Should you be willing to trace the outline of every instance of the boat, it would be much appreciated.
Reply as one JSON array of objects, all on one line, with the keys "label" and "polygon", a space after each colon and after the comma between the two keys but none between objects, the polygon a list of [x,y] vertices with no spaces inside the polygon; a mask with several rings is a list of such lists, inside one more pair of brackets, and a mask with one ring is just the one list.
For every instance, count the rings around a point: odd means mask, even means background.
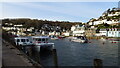
[{"label": "boat", "polygon": [[64,36],[58,36],[58,39],[62,39],[66,37]]},{"label": "boat", "polygon": [[33,45],[34,44],[36,49],[38,50],[36,51],[40,51],[41,48],[51,50],[54,48],[54,43],[52,43],[48,42],[49,37],[45,36],[33,36],[31,37],[32,41]]},{"label": "boat", "polygon": [[59,38],[58,37],[54,35],[50,35],[50,37],[49,35],[50,39],[54,40],[58,40]]},{"label": "boat", "polygon": [[112,43],[120,43],[120,39],[113,39],[109,41]]},{"label": "boat", "polygon": [[100,41],[104,41],[102,42],[107,41],[105,40],[107,39],[102,37],[100,40]]},{"label": "boat", "polygon": [[88,41],[86,37],[84,36],[76,36],[78,37],[73,37],[71,40],[71,41],[76,42],[83,43],[87,43]]},{"label": "boat", "polygon": [[32,45],[34,44],[30,41],[29,37],[16,37],[15,36],[14,41],[17,46],[19,45],[20,46],[25,46]]}]

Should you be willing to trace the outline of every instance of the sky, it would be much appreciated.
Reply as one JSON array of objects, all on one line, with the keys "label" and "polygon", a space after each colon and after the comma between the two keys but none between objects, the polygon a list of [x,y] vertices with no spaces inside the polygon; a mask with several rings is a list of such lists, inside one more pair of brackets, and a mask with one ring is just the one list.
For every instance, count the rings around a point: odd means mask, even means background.
[{"label": "sky", "polygon": [[25,18],[38,19],[56,21],[62,21],[79,22],[87,22],[92,18],[97,18],[102,15],[103,12],[110,8],[118,7],[118,2],[6,2],[2,3],[2,18]]}]

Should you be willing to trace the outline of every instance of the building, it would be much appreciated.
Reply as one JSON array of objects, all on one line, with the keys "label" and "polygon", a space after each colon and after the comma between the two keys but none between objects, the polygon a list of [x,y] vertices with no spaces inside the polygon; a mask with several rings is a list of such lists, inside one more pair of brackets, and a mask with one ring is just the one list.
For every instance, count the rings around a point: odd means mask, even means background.
[{"label": "building", "polygon": [[71,31],[74,31],[77,27],[76,26],[72,26],[71,29]]},{"label": "building", "polygon": [[83,29],[79,30],[80,29],[74,31],[73,32],[73,36],[83,36],[85,34],[85,30],[81,30]]},{"label": "building", "polygon": [[96,32],[96,28],[87,28],[89,29],[85,30],[85,34],[87,37],[91,37],[95,36]]},{"label": "building", "polygon": [[71,36],[72,34],[73,33],[66,31],[68,32],[63,32],[62,35],[65,36]]},{"label": "building", "polygon": [[83,36],[85,33],[85,26],[83,25],[76,25],[71,27],[72,35],[75,36]]},{"label": "building", "polygon": [[101,36],[108,36],[108,29],[100,29],[99,33],[100,33]]},{"label": "building", "polygon": [[120,37],[120,28],[111,28],[113,29],[109,29],[108,33],[108,37]]},{"label": "building", "polygon": [[60,32],[52,31],[54,32],[49,32],[49,35],[54,35],[58,36],[62,34]]}]

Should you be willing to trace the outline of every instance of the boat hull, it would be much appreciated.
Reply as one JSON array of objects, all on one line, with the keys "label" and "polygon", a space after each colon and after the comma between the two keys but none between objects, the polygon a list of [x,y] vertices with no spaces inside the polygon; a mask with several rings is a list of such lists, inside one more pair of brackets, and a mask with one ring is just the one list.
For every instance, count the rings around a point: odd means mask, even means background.
[{"label": "boat hull", "polygon": [[34,46],[36,50],[40,52],[42,50],[52,50],[54,48],[54,44],[52,42],[51,44],[49,43],[47,44],[38,44]]},{"label": "boat hull", "polygon": [[87,43],[87,41],[85,40],[78,40],[74,39],[70,41],[82,43]]}]

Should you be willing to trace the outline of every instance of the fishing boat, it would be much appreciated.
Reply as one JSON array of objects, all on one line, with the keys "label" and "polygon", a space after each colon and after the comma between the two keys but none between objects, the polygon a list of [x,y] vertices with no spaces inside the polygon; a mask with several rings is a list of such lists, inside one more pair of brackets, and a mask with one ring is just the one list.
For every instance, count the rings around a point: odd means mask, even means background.
[{"label": "fishing boat", "polygon": [[34,44],[30,41],[29,37],[16,37],[15,36],[14,41],[17,46],[19,45],[20,46],[25,46],[32,45]]},{"label": "fishing boat", "polygon": [[71,40],[71,41],[76,42],[83,43],[87,43],[88,41],[86,37],[84,36],[76,36],[78,37],[73,37]]},{"label": "fishing boat", "polygon": [[45,36],[32,36],[31,38],[32,40],[33,45],[34,44],[36,49],[37,49],[39,52],[41,48],[51,50],[54,48],[54,43],[52,43],[48,42],[49,37]]}]

